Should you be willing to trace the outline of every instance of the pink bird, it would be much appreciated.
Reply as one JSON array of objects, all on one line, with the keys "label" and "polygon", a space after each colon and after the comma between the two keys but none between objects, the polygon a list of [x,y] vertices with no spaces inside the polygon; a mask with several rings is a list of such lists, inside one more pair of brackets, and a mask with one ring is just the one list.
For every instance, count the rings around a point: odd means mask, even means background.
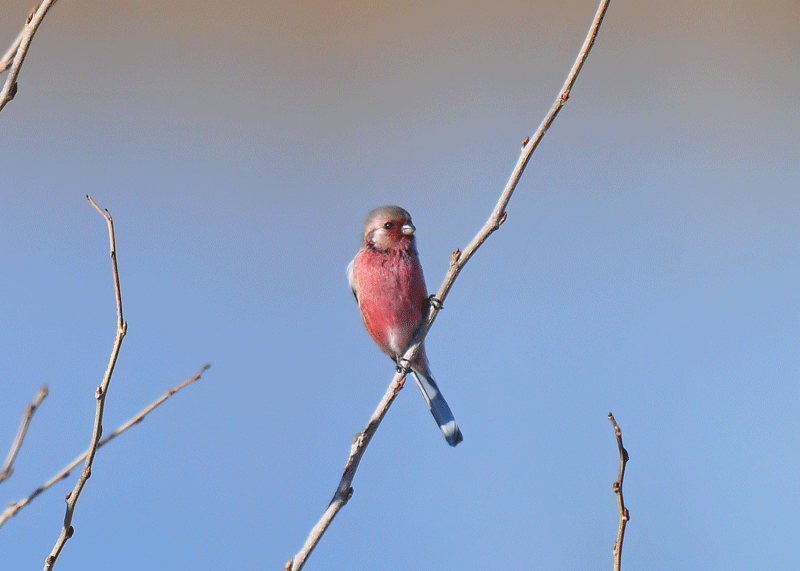
[{"label": "pink bird", "polygon": [[[397,363],[410,345],[418,328],[427,314],[430,302],[416,248],[414,234],[415,228],[407,211],[397,206],[383,206],[368,213],[364,223],[364,234],[360,250],[347,269],[348,280],[359,306],[365,327],[379,347]],[[410,367],[417,384],[445,438],[452,447],[464,439],[450,409],[431,375],[423,343]]]}]

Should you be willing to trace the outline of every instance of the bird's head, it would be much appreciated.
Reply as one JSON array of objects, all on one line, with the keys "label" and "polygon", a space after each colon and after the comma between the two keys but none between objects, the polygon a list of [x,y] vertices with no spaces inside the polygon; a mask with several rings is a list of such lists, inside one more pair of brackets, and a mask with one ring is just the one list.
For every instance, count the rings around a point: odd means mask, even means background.
[{"label": "bird's head", "polygon": [[369,212],[364,223],[365,230],[364,237],[364,245],[371,245],[377,249],[383,251],[397,249],[409,250],[414,248],[414,236],[415,228],[407,211],[397,206],[383,206]]}]

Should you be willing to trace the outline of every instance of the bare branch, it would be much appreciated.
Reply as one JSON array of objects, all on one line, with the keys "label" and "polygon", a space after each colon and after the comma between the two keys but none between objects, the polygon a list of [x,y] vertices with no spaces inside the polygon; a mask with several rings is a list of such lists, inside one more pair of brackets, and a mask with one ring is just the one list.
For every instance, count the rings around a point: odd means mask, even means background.
[{"label": "bare branch", "polygon": [[[202,375],[211,365],[207,364],[193,376],[167,391],[160,397],[100,441],[97,448],[99,448],[141,421],[153,410],[178,391],[190,384],[200,379]],[[11,502],[7,508],[0,515],[0,527],[41,493],[68,476],[75,467],[88,457],[89,449],[75,459],[63,469],[25,498],[17,502]]]},{"label": "bare branch", "polygon": [[21,446],[34,412],[48,393],[48,387],[45,383],[40,389],[35,397],[33,402],[28,405],[24,414],[23,419],[11,448],[4,464],[0,470],[0,482],[6,480],[13,472],[13,463],[18,453]]},{"label": "bare branch", "polygon": [[[565,103],[581,69],[594,43],[598,31],[611,0],[601,0],[600,4],[580,52],[555,102],[535,134],[524,142],[520,157],[500,198],[487,222],[463,251],[454,252],[449,269],[442,284],[435,297],[440,303],[431,303],[426,320],[420,327],[410,347],[398,362],[411,364],[456,278],[467,262],[488,237],[506,221],[506,207],[531,156],[558,113]],[[351,485],[355,472],[367,446],[394,399],[403,385],[408,369],[404,367],[395,375],[378,407],[364,430],[356,436],[342,477],[332,500],[322,517],[313,529],[299,553],[285,564],[286,571],[300,571],[334,517],[352,495]]]},{"label": "bare branch", "polygon": [[620,457],[620,465],[618,478],[613,485],[613,490],[617,497],[619,509],[619,525],[617,538],[614,547],[614,571],[620,571],[621,565],[622,546],[623,542],[626,525],[630,518],[628,509],[624,505],[623,495],[622,491],[624,475],[627,462],[629,458],[627,450],[623,446],[621,430],[616,421],[612,413],[608,413],[608,417],[614,428]]},{"label": "bare branch", "polygon": [[90,445],[87,453],[83,470],[73,490],[67,494],[66,502],[67,506],[61,533],[51,553],[46,559],[44,571],[50,571],[66,542],[72,535],[74,531],[71,523],[78,498],[84,486],[91,474],[91,468],[102,434],[102,422],[106,395],[124,337],[127,329],[127,325],[123,318],[118,269],[117,265],[113,221],[108,211],[102,209],[87,195],[89,201],[106,220],[108,228],[113,275],[117,309],[117,325],[115,338],[108,365],[101,384],[96,388],[95,395],[97,402],[94,426]]},{"label": "bare branch", "polygon": [[5,105],[15,97],[17,90],[17,79],[26,56],[31,42],[42,20],[50,8],[58,0],[43,0],[40,4],[34,7],[28,17],[26,23],[18,37],[0,61],[0,72],[4,71],[11,62],[11,68],[5,83],[0,93],[0,112]]},{"label": "bare branch", "polygon": [[402,388],[408,371],[405,370],[395,376],[397,383],[393,381],[369,421],[366,428],[355,437],[351,446],[351,451],[341,479],[333,498],[321,519],[312,530],[302,549],[295,557],[287,562],[285,567],[287,571],[300,569],[340,509],[345,505],[352,495],[352,489],[351,484],[361,459],[369,442],[374,435],[381,421],[387,412],[389,407]]}]

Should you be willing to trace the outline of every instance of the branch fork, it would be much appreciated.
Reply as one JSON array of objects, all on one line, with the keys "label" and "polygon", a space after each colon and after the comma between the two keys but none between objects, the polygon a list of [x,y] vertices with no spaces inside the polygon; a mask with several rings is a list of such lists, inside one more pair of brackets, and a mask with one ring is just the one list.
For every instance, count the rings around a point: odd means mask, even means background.
[{"label": "branch fork", "polygon": [[58,0],[44,0],[39,4],[35,5],[27,17],[22,30],[0,61],[0,72],[4,71],[10,67],[10,71],[0,92],[0,112],[6,104],[14,98],[18,90],[17,80],[32,40],[44,17],[50,8]]}]

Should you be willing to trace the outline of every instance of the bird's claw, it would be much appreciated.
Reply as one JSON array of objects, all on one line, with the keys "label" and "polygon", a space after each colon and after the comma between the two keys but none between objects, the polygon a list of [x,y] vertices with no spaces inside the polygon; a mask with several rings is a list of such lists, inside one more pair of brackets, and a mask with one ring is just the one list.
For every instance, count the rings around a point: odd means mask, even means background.
[{"label": "bird's claw", "polygon": [[441,310],[443,307],[443,302],[434,295],[436,294],[431,294],[428,298],[432,306],[434,306],[437,310]]},{"label": "bird's claw", "polygon": [[407,359],[400,358],[396,364],[396,373],[408,373],[410,370],[410,363]]}]

